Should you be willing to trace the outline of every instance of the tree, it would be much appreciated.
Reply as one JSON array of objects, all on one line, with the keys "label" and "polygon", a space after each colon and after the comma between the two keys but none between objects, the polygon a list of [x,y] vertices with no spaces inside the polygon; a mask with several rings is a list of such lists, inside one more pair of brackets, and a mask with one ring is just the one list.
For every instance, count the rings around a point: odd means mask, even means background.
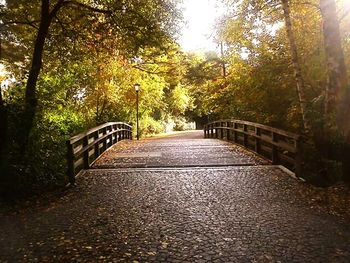
[{"label": "tree", "polygon": [[[340,171],[341,162],[346,169],[350,157],[349,143],[344,145],[344,141],[349,141],[350,111],[350,87],[348,81],[343,49],[348,52],[349,42],[345,36],[349,34],[348,28],[344,23],[343,32],[339,27],[338,14],[343,13],[342,19],[346,19],[347,11],[338,7],[335,0],[290,1],[286,0],[255,1],[249,0],[237,1],[233,0],[228,2],[236,4],[234,10],[224,21],[219,35],[229,48],[229,53],[240,56],[246,62],[238,64],[241,68],[240,74],[229,80],[229,88],[221,95],[222,100],[219,105],[229,101],[233,104],[229,113],[254,120],[265,120],[268,124],[272,120],[278,120],[275,125],[283,124],[283,115],[287,120],[297,112],[301,113],[304,129],[309,131],[309,142],[314,146],[310,155],[318,156],[319,162],[307,163],[313,170],[313,174],[320,179],[330,182],[341,175],[335,171]],[[291,84],[296,82],[297,86],[298,102],[300,111],[295,109],[295,100],[291,94],[280,94],[287,91],[274,85],[282,85],[294,88]],[[278,62],[283,60],[278,55],[284,49],[288,49],[291,56],[287,67],[277,67]],[[274,97],[279,97],[280,101],[289,108],[287,112],[279,108],[278,104],[274,104]],[[238,65],[236,57],[233,64],[229,65],[231,75]],[[285,127],[289,129],[297,124],[297,119],[293,119]],[[240,83],[235,78],[245,79],[243,93]],[[294,81],[289,77],[293,76],[288,70],[289,64],[294,73]],[[350,174],[349,167],[342,172],[344,176]],[[280,76],[275,78],[267,74]],[[284,28],[280,25],[284,20]],[[273,48],[276,42],[278,48]],[[264,96],[265,91],[270,96]],[[242,76],[246,69],[247,74]],[[269,63],[265,62],[270,59]]]},{"label": "tree", "polygon": [[345,138],[350,145],[350,86],[348,82],[347,73],[341,40],[338,17],[337,14],[336,4],[334,0],[320,0],[320,8],[323,24],[323,33],[328,75],[328,80],[326,92],[325,108],[325,112],[327,116],[328,125],[331,125],[333,116],[336,116],[335,122],[340,132]]},{"label": "tree", "polygon": [[311,129],[309,118],[307,114],[307,103],[305,93],[305,83],[302,74],[301,66],[299,60],[297,48],[291,21],[290,15],[289,0],[281,0],[283,11],[288,42],[289,42],[291,56],[297,85],[297,89],[300,107],[303,121],[303,125],[306,133],[310,133]]},{"label": "tree", "polygon": [[[320,0],[320,9],[322,17],[323,27],[323,32],[328,78],[326,91],[325,110],[327,127],[326,127],[325,132],[329,137],[334,136],[330,130],[334,130],[335,125],[337,132],[341,134],[345,141],[345,144],[340,154],[343,165],[343,179],[349,182],[350,180],[350,166],[349,162],[350,154],[350,85],[348,81],[347,71],[345,63],[344,54],[342,46],[336,4],[334,0]],[[328,152],[334,143],[333,140],[328,138]]]},{"label": "tree", "polygon": [[[129,86],[142,77],[149,78],[149,88],[158,87],[145,103],[154,104],[156,95],[162,92],[164,81],[155,77],[141,76],[140,70],[133,68],[133,62],[143,50],[152,47],[156,48],[159,53],[166,52],[166,46],[174,39],[180,17],[176,0],[101,1],[97,0],[36,0],[32,1],[12,0],[1,6],[2,61],[15,76],[17,81],[0,99],[1,143],[1,182],[5,176],[20,179],[12,181],[13,185],[21,181],[29,183],[41,180],[47,182],[50,178],[64,174],[64,140],[72,134],[92,125],[96,122],[118,118],[123,121],[131,121],[134,98]],[[93,117],[88,105],[98,108]],[[129,78],[123,82],[127,71],[131,72]],[[119,89],[121,95],[117,98],[114,92]],[[117,100],[131,101],[130,105]],[[4,149],[4,141],[9,146]],[[100,75],[97,68],[101,68]],[[4,185],[7,190],[11,188]]]},{"label": "tree", "polygon": [[[125,3],[118,1],[114,1],[102,3],[98,1],[59,0],[55,1],[46,0],[42,0],[40,4],[36,2],[31,5],[32,9],[40,8],[38,21],[32,21],[30,17],[26,17],[24,21],[17,21],[12,19],[13,14],[22,10],[23,1],[16,1],[7,7],[4,23],[8,25],[26,24],[35,27],[38,23],[31,59],[31,63],[25,90],[25,102],[23,124],[23,134],[22,149],[25,153],[25,148],[28,142],[29,135],[32,128],[37,106],[37,91],[36,86],[40,72],[42,68],[42,62],[46,43],[49,37],[49,29],[52,28],[54,23],[60,25],[62,31],[66,30],[66,26],[65,19],[71,15],[82,19],[85,27],[89,27],[93,29],[95,33],[102,32],[102,34],[115,39],[118,44],[123,43],[123,41],[130,43],[128,40],[132,39],[133,45],[129,45],[136,51],[143,46],[160,44],[165,39],[170,37],[165,30],[171,31],[174,27],[168,24],[178,17],[173,2],[158,1],[156,6],[148,0],[139,1],[136,6],[132,1]],[[73,24],[69,24],[71,29]]]}]

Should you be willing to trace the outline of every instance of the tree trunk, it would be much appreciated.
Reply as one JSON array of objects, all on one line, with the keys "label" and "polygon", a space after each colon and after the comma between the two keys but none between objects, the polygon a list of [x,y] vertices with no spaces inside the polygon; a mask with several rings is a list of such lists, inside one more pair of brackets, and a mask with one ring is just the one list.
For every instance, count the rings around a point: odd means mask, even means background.
[{"label": "tree trunk", "polygon": [[339,22],[337,16],[336,4],[334,0],[320,0],[320,8],[322,17],[324,41],[328,75],[328,80],[326,92],[325,110],[327,121],[331,121],[331,116],[336,116],[336,120],[335,120],[337,127],[340,132],[347,140],[350,144],[350,88],[348,84],[347,73],[341,41]]},{"label": "tree trunk", "polygon": [[224,58],[224,49],[223,42],[220,42],[221,58],[222,68],[222,72],[223,78],[226,78],[227,75],[226,70],[226,64]]},{"label": "tree trunk", "polygon": [[26,85],[25,96],[25,105],[23,117],[23,133],[20,144],[22,153],[26,153],[26,149],[29,139],[30,133],[32,129],[36,111],[37,105],[36,86],[39,74],[42,67],[42,60],[44,49],[45,41],[48,35],[49,29],[51,23],[53,18],[57,13],[62,6],[64,0],[59,0],[56,4],[50,13],[50,5],[49,0],[41,0],[41,18],[39,27],[37,35],[35,41],[34,49],[32,58],[32,62],[30,70]]},{"label": "tree trunk", "polygon": [[[347,142],[342,153],[343,173],[343,180],[350,182],[350,112],[350,86],[347,77],[347,73],[341,41],[341,37],[337,15],[336,4],[334,0],[320,0],[320,7],[323,25],[323,33],[327,66],[328,76],[328,80],[326,92],[325,110],[327,125],[332,127],[335,123],[338,130]],[[336,117],[334,121],[334,116]]]},{"label": "tree trunk", "polygon": [[49,7],[49,0],[42,0],[41,11],[41,19],[38,32],[36,37],[32,59],[32,63],[26,85],[25,96],[25,105],[23,117],[23,133],[20,144],[21,149],[22,153],[25,153],[29,138],[30,133],[32,129],[37,106],[36,85],[38,78],[42,65],[42,60],[45,42],[48,32],[50,24]]},{"label": "tree trunk", "polygon": [[8,140],[7,135],[8,123],[7,112],[3,100],[1,86],[0,89],[0,133],[0,164],[4,161],[4,157],[6,153],[6,148]]},{"label": "tree trunk", "polygon": [[297,90],[302,117],[304,129],[306,133],[309,133],[311,130],[310,122],[307,115],[307,107],[305,95],[305,85],[304,80],[302,76],[302,73],[298,55],[294,34],[291,21],[290,13],[289,0],[281,0],[283,11],[285,23],[287,38],[289,43],[292,60],[294,70],[295,74],[295,78],[297,83]]}]

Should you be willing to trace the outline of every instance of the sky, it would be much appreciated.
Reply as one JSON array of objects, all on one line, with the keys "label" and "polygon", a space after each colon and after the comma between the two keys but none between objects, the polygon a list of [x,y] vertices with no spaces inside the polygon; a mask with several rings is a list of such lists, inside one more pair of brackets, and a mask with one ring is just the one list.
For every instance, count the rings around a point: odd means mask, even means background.
[{"label": "sky", "polygon": [[220,7],[220,1],[216,0],[184,0],[183,9],[184,7],[184,18],[187,23],[183,28],[181,36],[179,42],[182,48],[186,51],[208,51],[217,49],[217,45],[213,42],[213,38],[214,32],[213,28],[215,24],[215,20],[225,13],[225,8],[221,5]]}]

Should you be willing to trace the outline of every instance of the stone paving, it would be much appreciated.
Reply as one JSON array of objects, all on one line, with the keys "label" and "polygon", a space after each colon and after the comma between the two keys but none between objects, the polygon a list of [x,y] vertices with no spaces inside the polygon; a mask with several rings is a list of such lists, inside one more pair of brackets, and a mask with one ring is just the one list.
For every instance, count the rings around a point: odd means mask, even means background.
[{"label": "stone paving", "polygon": [[228,142],[217,140],[203,139],[203,131],[191,131],[172,135],[161,138],[153,138],[142,140],[137,143],[128,141],[122,141],[118,147],[113,147],[106,153],[94,164],[94,168],[126,168],[137,167],[141,168],[152,167],[170,167],[209,166],[242,166],[262,164],[268,164],[266,160],[259,158],[254,154],[240,147]]},{"label": "stone paving", "polygon": [[[302,183],[290,177],[277,167],[258,165],[260,159],[256,158],[257,163],[251,166],[164,168],[132,168],[91,170],[78,177],[76,187],[69,189],[65,195],[48,205],[12,214],[5,214],[0,219],[0,262],[252,262],[350,262],[350,224],[337,217],[315,209],[309,205],[298,193]],[[158,144],[160,140],[149,140]]]}]

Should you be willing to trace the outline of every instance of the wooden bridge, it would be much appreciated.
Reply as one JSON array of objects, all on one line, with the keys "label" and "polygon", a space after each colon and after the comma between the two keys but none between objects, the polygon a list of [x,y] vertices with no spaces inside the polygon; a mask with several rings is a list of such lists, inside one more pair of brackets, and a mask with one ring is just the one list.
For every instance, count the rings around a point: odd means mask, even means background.
[{"label": "wooden bridge", "polygon": [[[301,160],[300,161],[301,151],[301,136],[275,128],[255,123],[238,120],[220,120],[208,124],[204,126],[204,138],[212,138],[224,140],[240,145],[246,149],[255,152],[258,156],[262,157],[276,165],[282,165],[291,171],[300,174]],[[71,183],[75,183],[75,176],[84,169],[89,169],[100,155],[114,144],[126,139],[132,140],[132,127],[126,123],[116,122],[110,122],[94,128],[73,137],[67,142],[68,177]],[[175,159],[172,164],[168,164],[170,167],[177,163]],[[161,162],[157,165],[163,166]],[[224,163],[221,165],[228,165]]]},{"label": "wooden bridge", "polygon": [[19,215],[7,214],[0,218],[0,262],[348,262],[350,255],[350,229],[347,221],[315,205],[318,196],[312,193],[312,188],[293,177],[281,165],[298,173],[300,166],[300,136],[262,125],[238,120],[222,120],[205,125],[204,131],[190,131],[136,141],[132,140],[132,127],[124,123],[108,123],[71,138],[67,143],[70,182],[75,184],[60,199],[24,212]]}]

